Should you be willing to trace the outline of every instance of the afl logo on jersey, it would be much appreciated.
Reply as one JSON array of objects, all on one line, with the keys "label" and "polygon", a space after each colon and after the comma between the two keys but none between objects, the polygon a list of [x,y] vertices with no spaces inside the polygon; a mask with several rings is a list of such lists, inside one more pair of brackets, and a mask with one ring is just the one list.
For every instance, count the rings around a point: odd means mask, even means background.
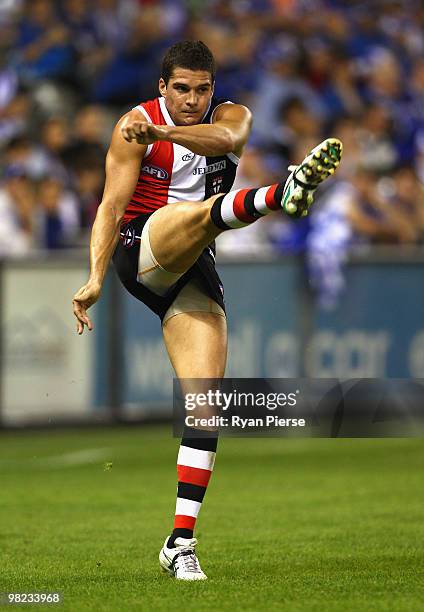
[{"label": "afl logo on jersey", "polygon": [[168,172],[162,168],[152,165],[146,165],[142,167],[142,173],[147,174],[148,174],[153,177],[160,180],[167,180],[169,176]]},{"label": "afl logo on jersey", "polygon": [[182,157],[182,161],[184,161],[184,162],[193,160],[195,156],[195,153],[191,152],[188,153],[183,155]]}]

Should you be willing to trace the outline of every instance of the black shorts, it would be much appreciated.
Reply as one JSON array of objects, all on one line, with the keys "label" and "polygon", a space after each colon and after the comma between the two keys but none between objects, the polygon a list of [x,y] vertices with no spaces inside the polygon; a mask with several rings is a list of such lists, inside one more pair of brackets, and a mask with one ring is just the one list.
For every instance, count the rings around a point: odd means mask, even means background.
[{"label": "black shorts", "polygon": [[164,296],[159,296],[137,281],[140,241],[135,238],[140,235],[145,224],[152,213],[143,213],[123,227],[120,231],[126,234],[125,239],[121,237],[113,255],[113,262],[118,275],[122,283],[129,293],[142,302],[163,320],[166,313],[183,287],[192,279],[199,281],[206,294],[225,310],[223,294],[223,285],[215,268],[214,253],[214,244],[206,248],[195,263],[177,282]]}]

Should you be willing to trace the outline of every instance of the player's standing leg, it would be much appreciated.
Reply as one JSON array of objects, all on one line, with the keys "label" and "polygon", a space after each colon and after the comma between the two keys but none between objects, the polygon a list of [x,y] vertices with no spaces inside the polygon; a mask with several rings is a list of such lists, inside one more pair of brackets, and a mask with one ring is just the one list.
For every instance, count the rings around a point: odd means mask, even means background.
[{"label": "player's standing leg", "polygon": [[[170,537],[166,541],[160,553],[160,564],[163,569],[178,579],[189,580],[202,580],[206,578],[200,567],[195,551],[197,540],[192,536],[196,521],[214,465],[217,443],[217,432],[202,432],[201,437],[195,428],[185,427],[177,459],[178,487],[174,529]],[[163,328],[164,339],[172,364],[179,379],[192,378],[209,378],[220,379],[224,376],[227,351],[227,330],[225,316],[206,312],[186,312],[174,316],[166,321]]]}]

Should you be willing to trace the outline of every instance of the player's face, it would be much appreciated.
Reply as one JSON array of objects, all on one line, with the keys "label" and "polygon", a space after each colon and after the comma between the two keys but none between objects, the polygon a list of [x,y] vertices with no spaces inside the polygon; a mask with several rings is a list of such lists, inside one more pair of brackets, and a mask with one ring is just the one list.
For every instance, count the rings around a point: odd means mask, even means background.
[{"label": "player's face", "polygon": [[192,125],[200,123],[208,109],[213,92],[213,85],[211,75],[208,71],[194,71],[187,69],[176,67],[166,85],[162,78],[159,82],[159,89],[161,94],[165,99],[167,109],[176,125]]}]

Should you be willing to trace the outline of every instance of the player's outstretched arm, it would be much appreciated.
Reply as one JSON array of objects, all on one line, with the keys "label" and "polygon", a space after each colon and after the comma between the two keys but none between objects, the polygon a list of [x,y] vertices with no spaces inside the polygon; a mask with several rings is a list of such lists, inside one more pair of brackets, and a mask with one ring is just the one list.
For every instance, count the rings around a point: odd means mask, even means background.
[{"label": "player's outstretched arm", "polygon": [[109,263],[119,238],[120,225],[126,208],[135,188],[139,175],[141,161],[146,151],[146,146],[141,146],[135,142],[129,143],[124,140],[121,135],[121,128],[128,120],[126,115],[118,122],[113,134],[110,147],[106,159],[106,179],[102,201],[99,206],[94,224],[92,229],[90,245],[90,275],[88,281],[75,295],[73,299],[73,311],[77,321],[77,334],[82,334],[86,325],[89,330],[94,329],[91,320],[87,314],[87,310],[98,300]]},{"label": "player's outstretched arm", "polygon": [[215,111],[212,124],[201,124],[189,126],[168,126],[151,124],[141,117],[137,110],[130,111],[128,123],[122,127],[122,135],[127,142],[134,141],[148,145],[156,141],[168,141],[186,147],[198,155],[211,156],[218,156],[233,153],[240,156],[249,136],[252,124],[252,115],[247,107],[235,104],[221,104]]}]

